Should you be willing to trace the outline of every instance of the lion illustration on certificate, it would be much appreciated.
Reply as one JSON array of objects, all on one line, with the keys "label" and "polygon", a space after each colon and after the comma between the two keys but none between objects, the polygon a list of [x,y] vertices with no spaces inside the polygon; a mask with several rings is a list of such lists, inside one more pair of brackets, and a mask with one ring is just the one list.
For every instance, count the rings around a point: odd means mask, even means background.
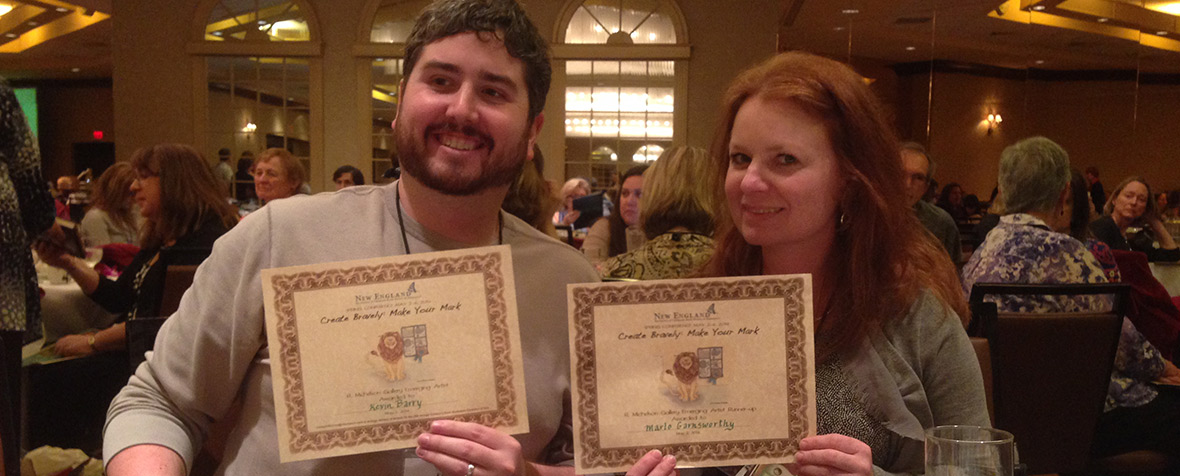
[{"label": "lion illustration on certificate", "polygon": [[394,382],[406,379],[406,359],[411,358],[418,362],[422,362],[422,357],[428,353],[425,325],[403,326],[400,331],[391,331],[383,333],[379,336],[375,350],[370,351],[369,356],[376,356],[380,358],[380,363],[388,380]]},{"label": "lion illustration on certificate", "polygon": [[717,381],[723,374],[723,347],[706,347],[691,351],[687,351],[676,354],[673,358],[671,368],[665,369],[660,373],[660,381],[670,393],[676,395],[681,402],[689,402],[696,401],[700,397],[698,389],[700,380],[704,379],[715,385]]}]

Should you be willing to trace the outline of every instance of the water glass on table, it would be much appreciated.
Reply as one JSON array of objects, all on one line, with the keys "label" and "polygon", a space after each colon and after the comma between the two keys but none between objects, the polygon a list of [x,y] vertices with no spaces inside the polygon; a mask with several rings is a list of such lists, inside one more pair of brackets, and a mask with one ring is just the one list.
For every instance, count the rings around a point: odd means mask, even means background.
[{"label": "water glass on table", "polygon": [[1016,466],[1013,435],[1003,430],[973,426],[949,425],[932,428],[926,431],[925,452],[925,475],[930,476],[1012,476]]}]

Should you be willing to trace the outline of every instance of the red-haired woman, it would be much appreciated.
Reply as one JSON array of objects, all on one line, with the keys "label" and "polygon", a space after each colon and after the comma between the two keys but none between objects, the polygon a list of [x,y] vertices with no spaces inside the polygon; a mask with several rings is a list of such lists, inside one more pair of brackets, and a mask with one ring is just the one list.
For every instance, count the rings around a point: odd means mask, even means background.
[{"label": "red-haired woman", "polygon": [[813,279],[816,339],[818,434],[803,439],[791,470],[795,474],[873,474],[875,466],[886,472],[923,473],[924,429],[946,424],[989,426],[980,369],[960,319],[967,311],[952,262],[917,221],[905,200],[899,145],[881,107],[860,76],[841,63],[804,53],[783,53],[739,75],[725,94],[722,120],[713,146],[716,173],[725,181],[721,194],[729,213],[720,213],[716,252],[705,273],[716,276],[808,273]]}]

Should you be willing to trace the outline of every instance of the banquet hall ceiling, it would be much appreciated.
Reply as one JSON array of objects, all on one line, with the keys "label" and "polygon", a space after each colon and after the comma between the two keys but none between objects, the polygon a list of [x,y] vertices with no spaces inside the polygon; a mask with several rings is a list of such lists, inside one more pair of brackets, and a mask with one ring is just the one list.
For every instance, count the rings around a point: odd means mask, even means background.
[{"label": "banquet hall ceiling", "polygon": [[[1180,74],[1180,40],[1177,17],[1150,8],[1166,10],[1171,4],[1180,9],[1180,2],[1154,0],[782,0],[779,49],[804,49],[840,58],[854,57],[879,61],[884,64],[919,63],[934,60],[1022,69],[1067,70],[1122,70]],[[21,79],[109,78],[111,74],[111,0],[7,0],[0,0],[0,4],[17,7],[0,17],[0,75]]]},{"label": "banquet hall ceiling", "polygon": [[109,78],[111,74],[111,0],[0,0],[0,12],[12,8],[0,17],[0,74],[12,79],[88,78]]}]

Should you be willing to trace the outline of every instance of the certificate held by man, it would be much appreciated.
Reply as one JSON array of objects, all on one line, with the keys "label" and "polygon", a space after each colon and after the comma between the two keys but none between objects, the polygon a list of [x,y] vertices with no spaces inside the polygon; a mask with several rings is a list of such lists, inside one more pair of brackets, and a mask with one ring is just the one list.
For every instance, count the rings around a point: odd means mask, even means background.
[{"label": "certificate held by man", "polygon": [[270,352],[280,459],[284,462],[417,446],[416,437],[436,418],[480,423],[513,435],[529,431],[512,264],[509,246],[489,247],[263,270],[264,303]]},{"label": "certificate held by man", "polygon": [[573,394],[576,473],[581,474],[625,471],[651,448],[676,456],[679,467],[700,467],[792,462],[801,439],[816,432],[813,330],[810,275],[793,275],[569,285],[569,294],[572,375],[576,388]]}]

